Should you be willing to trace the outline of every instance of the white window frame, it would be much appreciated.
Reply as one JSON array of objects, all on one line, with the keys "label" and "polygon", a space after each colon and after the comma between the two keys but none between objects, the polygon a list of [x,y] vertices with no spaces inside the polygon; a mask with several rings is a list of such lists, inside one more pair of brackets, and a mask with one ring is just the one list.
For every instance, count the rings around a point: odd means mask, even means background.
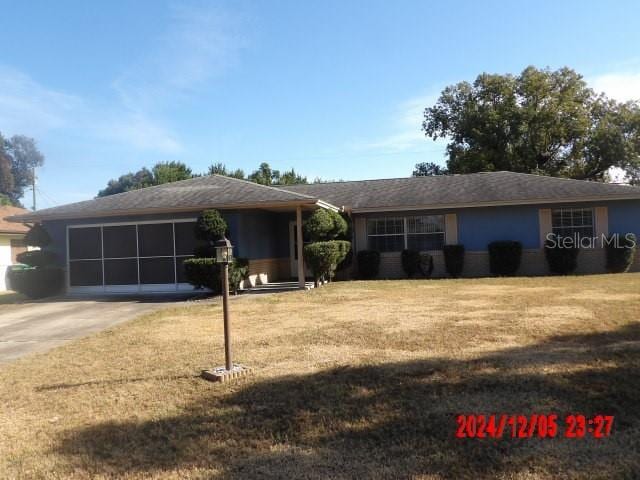
[{"label": "white window frame", "polygon": [[[182,218],[180,219],[150,220],[144,221],[93,223],[66,225],[66,288],[69,293],[132,293],[175,292],[193,290],[193,286],[188,283],[177,283],[177,259],[182,258],[188,258],[194,255],[177,255],[175,243],[175,223],[195,223],[198,218]],[[125,226],[136,225],[136,257],[107,258],[107,260],[132,259],[137,259],[138,284],[122,285],[105,285],[103,228],[108,227]],[[140,256],[138,232],[138,226],[149,224],[171,224],[173,233],[173,255],[159,256]],[[101,246],[102,250],[100,258],[84,259],[70,259],[70,253],[69,230],[80,228],[100,228]],[[140,258],[173,258],[175,282],[166,284],[140,284]],[[88,261],[102,261],[102,285],[94,286],[70,286],[70,263],[76,261]]]},{"label": "white window frame", "polygon": [[[371,249],[369,238],[372,237],[388,237],[393,236],[397,237],[402,236],[404,249],[408,249],[408,239],[409,235],[443,235],[443,245],[446,244],[446,219],[444,214],[426,214],[424,215],[395,216],[383,217],[385,216],[376,217],[370,217],[366,219],[367,248]],[[436,232],[408,232],[408,219],[413,218],[419,218],[422,217],[440,217],[441,219],[442,231]],[[369,222],[377,222],[382,220],[386,221],[391,220],[402,220],[403,229],[402,233],[369,234]],[[381,250],[380,254],[391,254],[398,253],[394,251],[382,252]],[[427,252],[439,252],[442,250],[430,250]]]},{"label": "white window frame", "polygon": [[[568,229],[575,233],[575,230],[590,227],[592,231],[591,237],[595,236],[596,231],[595,220],[595,209],[592,207],[562,207],[551,209],[551,231],[556,235],[556,230],[563,229]],[[574,224],[573,221],[574,217],[573,212],[578,211],[583,212],[587,210],[590,211],[590,216],[591,220],[590,224]],[[559,212],[561,216],[568,211],[571,219],[571,225],[566,225],[554,226],[554,220],[555,214]],[[580,218],[583,218],[582,214]]]}]

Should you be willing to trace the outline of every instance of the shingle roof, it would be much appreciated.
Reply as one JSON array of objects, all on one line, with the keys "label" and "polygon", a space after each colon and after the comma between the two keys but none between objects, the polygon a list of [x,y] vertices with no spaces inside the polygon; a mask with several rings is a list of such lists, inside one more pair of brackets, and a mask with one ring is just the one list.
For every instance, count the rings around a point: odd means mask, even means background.
[{"label": "shingle roof", "polygon": [[10,216],[18,215],[29,212],[26,209],[18,207],[10,206],[0,206],[0,233],[19,234],[26,233],[29,229],[27,226],[19,223],[15,223],[7,221],[6,218]]},{"label": "shingle roof", "polygon": [[114,215],[132,213],[145,213],[210,208],[238,208],[260,204],[268,204],[315,203],[317,199],[309,195],[256,184],[248,181],[216,175],[212,175],[140,189],[113,195],[36,211],[22,215],[11,220],[30,221],[51,218],[65,218]]},{"label": "shingle roof", "polygon": [[238,208],[267,204],[271,205],[324,202],[356,211],[413,208],[435,209],[469,206],[572,202],[605,200],[640,199],[640,187],[600,183],[509,172],[489,172],[463,175],[417,177],[325,183],[304,185],[269,187],[242,180],[216,175],[191,179],[32,212],[20,212],[11,220],[27,222],[50,218],[65,218],[118,215],[210,208]]},{"label": "shingle roof", "polygon": [[327,202],[340,207],[345,206],[354,210],[363,209],[393,209],[417,207],[431,208],[499,204],[522,204],[621,199],[640,199],[640,187],[567,179],[502,171],[460,175],[417,177],[339,182],[289,186],[281,187],[289,191],[316,196]]}]

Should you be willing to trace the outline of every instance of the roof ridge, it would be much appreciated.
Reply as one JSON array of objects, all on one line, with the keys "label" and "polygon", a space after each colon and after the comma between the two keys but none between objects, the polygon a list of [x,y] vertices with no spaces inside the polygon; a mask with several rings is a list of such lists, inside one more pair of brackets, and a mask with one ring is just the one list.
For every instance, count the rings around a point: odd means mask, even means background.
[{"label": "roof ridge", "polygon": [[403,180],[414,180],[439,177],[448,177],[467,176],[485,174],[493,174],[506,172],[509,173],[515,173],[517,172],[501,171],[493,171],[489,172],[477,172],[458,174],[429,175],[397,177],[383,178],[349,180],[333,181],[302,184],[296,184],[284,186],[285,188],[294,187],[301,187],[319,185],[344,184],[349,183],[369,182],[376,181]]},{"label": "roof ridge", "polygon": [[244,179],[217,174],[212,174],[207,176],[213,176],[245,183],[255,186],[271,189],[285,193],[299,196],[304,198],[311,199],[316,198],[309,195],[303,194],[296,192],[292,192],[278,187],[265,185],[259,183]]}]

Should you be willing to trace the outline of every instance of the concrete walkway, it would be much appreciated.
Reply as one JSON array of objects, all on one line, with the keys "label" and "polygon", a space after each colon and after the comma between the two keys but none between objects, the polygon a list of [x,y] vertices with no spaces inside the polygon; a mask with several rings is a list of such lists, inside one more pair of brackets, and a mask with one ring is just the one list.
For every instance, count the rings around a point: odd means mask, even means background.
[{"label": "concrete walkway", "polygon": [[84,299],[62,298],[52,300],[0,305],[0,363],[9,362],[25,355],[36,352],[43,352],[79,337],[85,336],[152,311],[184,302],[188,297],[179,297],[163,296],[161,297],[127,298]]}]

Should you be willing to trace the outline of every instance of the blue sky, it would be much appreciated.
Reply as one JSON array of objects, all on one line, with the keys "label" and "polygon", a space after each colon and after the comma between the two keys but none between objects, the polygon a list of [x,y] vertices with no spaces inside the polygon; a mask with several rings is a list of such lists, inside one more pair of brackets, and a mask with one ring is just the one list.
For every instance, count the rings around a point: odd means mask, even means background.
[{"label": "blue sky", "polygon": [[473,80],[480,72],[517,73],[528,65],[556,68],[567,65],[581,72],[593,87],[621,100],[640,97],[640,2],[533,1],[523,2],[328,1],[136,2],[0,1],[3,21],[0,63],[0,130],[5,136],[18,133],[35,137],[47,161],[39,173],[39,208],[91,198],[113,177],[160,161],[181,160],[200,173],[215,161],[250,172],[263,160],[280,169],[294,168],[309,177],[354,179],[408,176],[417,161],[444,162],[444,143],[427,140],[420,132],[422,110],[434,102],[443,86],[463,80]]}]

